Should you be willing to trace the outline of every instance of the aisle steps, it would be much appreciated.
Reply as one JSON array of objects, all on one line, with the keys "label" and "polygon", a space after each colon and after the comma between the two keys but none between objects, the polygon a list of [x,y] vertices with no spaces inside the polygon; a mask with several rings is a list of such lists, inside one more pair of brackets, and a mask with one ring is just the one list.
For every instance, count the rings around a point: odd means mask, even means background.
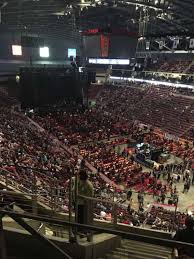
[{"label": "aisle steps", "polygon": [[113,251],[105,255],[104,259],[125,259],[129,258],[130,259],[171,259],[172,257],[172,249],[156,245],[148,244],[146,243],[129,240],[122,240],[121,247],[117,248]]}]

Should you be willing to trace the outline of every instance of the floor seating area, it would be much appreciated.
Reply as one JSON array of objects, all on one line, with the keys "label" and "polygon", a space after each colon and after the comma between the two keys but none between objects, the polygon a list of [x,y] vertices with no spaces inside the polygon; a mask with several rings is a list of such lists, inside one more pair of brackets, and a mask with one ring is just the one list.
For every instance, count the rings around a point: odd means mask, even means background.
[{"label": "floor seating area", "polygon": [[104,174],[111,180],[117,183],[118,184],[122,183],[129,187],[134,185],[140,182],[140,177],[139,173],[141,172],[141,167],[136,163],[132,161],[129,161],[129,156],[130,155],[126,154],[126,158],[115,151],[114,147],[110,146],[107,146],[107,143],[98,143],[100,144],[86,146],[80,150],[80,154],[96,168],[97,168],[98,172],[102,172]]}]

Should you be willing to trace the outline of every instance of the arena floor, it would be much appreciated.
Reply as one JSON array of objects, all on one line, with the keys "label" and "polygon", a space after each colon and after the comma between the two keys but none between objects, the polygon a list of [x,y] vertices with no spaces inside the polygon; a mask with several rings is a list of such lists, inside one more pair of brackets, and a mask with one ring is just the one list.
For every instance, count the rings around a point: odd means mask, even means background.
[{"label": "arena floor", "polygon": [[[176,184],[177,189],[179,198],[178,206],[177,210],[182,212],[186,212],[186,211],[190,206],[194,205],[193,195],[194,193],[194,186],[191,186],[191,187],[188,193],[183,194],[182,192],[183,190],[183,182],[179,181],[181,182],[178,184]],[[152,195],[145,195],[144,198],[144,204],[145,208],[154,202],[156,202],[155,201]],[[138,211],[138,207],[137,194],[133,194],[132,199],[133,199],[133,203],[132,208],[137,209]],[[164,181],[161,181],[166,183],[165,179]],[[167,198],[166,201],[167,203]]]},{"label": "arena floor", "polygon": [[[191,185],[190,189],[188,193],[182,193],[184,185],[183,180],[181,177],[180,183],[173,184],[173,188],[176,185],[177,190],[179,199],[177,210],[177,211],[186,212],[189,206],[190,208],[193,204],[193,211],[194,209],[194,201],[193,197],[194,191],[194,185]],[[149,194],[145,194],[144,199],[144,209],[148,208],[150,205],[157,201],[157,198],[154,199],[153,195]],[[136,190],[133,187],[132,189],[134,192],[132,196],[133,201],[132,204],[132,208],[136,210],[138,210],[138,203]],[[182,162],[183,161],[179,158],[172,155],[171,154],[171,158],[166,162],[169,164],[173,163],[178,164]],[[145,172],[149,172],[153,170],[150,169],[145,167],[143,167],[143,171]],[[161,177],[160,178],[160,179],[163,184],[167,184],[167,180],[166,180]],[[126,146],[127,145],[122,145],[121,150],[125,148]],[[168,193],[167,192],[166,197],[170,197],[170,193]],[[166,198],[165,203],[166,205],[168,201],[168,198]],[[121,186],[120,186],[122,190],[125,187]]]}]

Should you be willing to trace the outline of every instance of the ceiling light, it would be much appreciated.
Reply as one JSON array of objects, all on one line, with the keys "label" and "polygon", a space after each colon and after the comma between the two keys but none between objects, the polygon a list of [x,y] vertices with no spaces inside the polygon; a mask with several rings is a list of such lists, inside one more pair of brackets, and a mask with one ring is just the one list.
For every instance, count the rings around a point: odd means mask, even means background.
[{"label": "ceiling light", "polygon": [[12,45],[12,55],[17,56],[22,56],[22,49],[21,45]]},{"label": "ceiling light", "polygon": [[44,58],[48,58],[50,56],[49,53],[49,48],[47,47],[40,47],[39,51],[40,57]]}]

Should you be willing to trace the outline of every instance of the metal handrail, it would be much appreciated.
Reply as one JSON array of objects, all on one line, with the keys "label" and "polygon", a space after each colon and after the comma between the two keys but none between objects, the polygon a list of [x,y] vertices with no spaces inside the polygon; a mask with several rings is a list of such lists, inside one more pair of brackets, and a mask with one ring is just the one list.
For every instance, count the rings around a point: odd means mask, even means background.
[{"label": "metal handrail", "polygon": [[[139,71],[137,72],[146,73],[150,73],[165,74],[171,75],[174,74],[178,74],[182,76],[184,75],[187,76],[191,76],[194,74],[181,73],[173,71],[173,72],[158,71],[148,70],[142,70],[144,71]],[[124,69],[114,69],[113,67],[112,71],[117,71],[126,72],[124,71],[131,72],[135,72],[134,70]]]},{"label": "metal handrail", "polygon": [[[68,255],[65,251],[58,246],[52,241],[47,238],[32,227],[26,222],[24,220],[22,217],[19,217],[16,215],[11,214],[10,217],[32,235],[38,239],[41,242],[52,249],[53,251],[54,249],[57,256],[57,258],[69,259],[73,259],[72,257]],[[4,216],[6,215],[4,214],[0,214]],[[51,258],[51,255],[48,256]]]},{"label": "metal handrail", "polygon": [[97,202],[107,203],[108,204],[115,205],[118,204],[112,201],[102,199],[91,197],[84,196],[82,195],[78,195],[78,198],[82,198],[83,199],[92,201]]},{"label": "metal handrail", "polygon": [[143,235],[132,233],[127,232],[118,230],[101,227],[99,227],[91,225],[82,224],[71,222],[66,221],[58,219],[55,219],[43,216],[39,216],[28,213],[22,214],[23,213],[18,213],[3,209],[0,209],[0,213],[12,217],[18,216],[16,217],[34,220],[51,224],[54,224],[62,227],[66,226],[71,227],[78,227],[84,229],[93,230],[91,231],[106,233],[121,236],[122,238],[129,239],[146,243],[148,243],[156,245],[165,246],[170,248],[179,247],[185,247],[194,249],[194,244],[182,242],[155,237],[154,237]]}]

